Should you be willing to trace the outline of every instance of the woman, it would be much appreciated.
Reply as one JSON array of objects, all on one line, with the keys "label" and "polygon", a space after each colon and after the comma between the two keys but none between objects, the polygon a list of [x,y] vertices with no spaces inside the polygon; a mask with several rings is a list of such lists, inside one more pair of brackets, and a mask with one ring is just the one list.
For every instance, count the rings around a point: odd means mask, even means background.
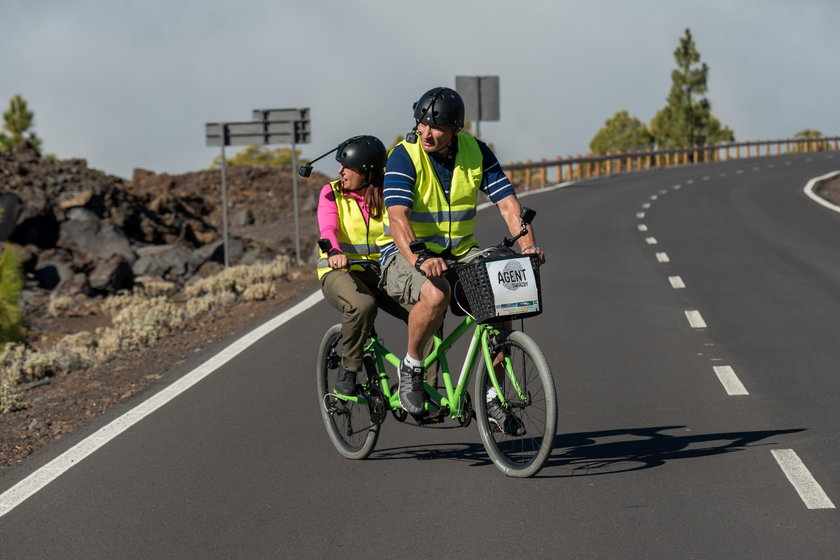
[{"label": "woman", "polygon": [[318,274],[325,299],[343,313],[342,330],[343,357],[342,366],[344,372],[340,372],[335,385],[336,392],[346,395],[355,393],[357,375],[362,369],[363,348],[374,322],[379,306],[402,320],[407,320],[407,311],[378,289],[379,270],[347,263],[349,259],[379,260],[379,251],[375,240],[383,233],[384,198],[382,192],[386,151],[381,141],[374,136],[356,136],[341,143],[337,148],[336,159],[340,164],[338,174],[340,178],[324,186],[320,194],[317,214],[321,238],[329,240],[332,247],[328,254],[321,251],[318,263]]}]

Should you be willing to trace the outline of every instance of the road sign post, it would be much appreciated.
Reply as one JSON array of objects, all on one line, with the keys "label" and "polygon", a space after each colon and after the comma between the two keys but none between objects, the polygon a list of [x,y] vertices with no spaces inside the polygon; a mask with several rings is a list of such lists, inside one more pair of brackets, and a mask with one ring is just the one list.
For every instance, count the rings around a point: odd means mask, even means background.
[{"label": "road sign post", "polygon": [[224,261],[225,267],[229,267],[228,213],[225,146],[239,146],[277,144],[292,144],[292,172],[296,251],[297,261],[301,262],[299,217],[297,185],[297,167],[296,144],[310,142],[309,108],[300,109],[275,109],[253,110],[253,122],[206,123],[205,128],[206,145],[210,147],[221,146],[221,178]]}]

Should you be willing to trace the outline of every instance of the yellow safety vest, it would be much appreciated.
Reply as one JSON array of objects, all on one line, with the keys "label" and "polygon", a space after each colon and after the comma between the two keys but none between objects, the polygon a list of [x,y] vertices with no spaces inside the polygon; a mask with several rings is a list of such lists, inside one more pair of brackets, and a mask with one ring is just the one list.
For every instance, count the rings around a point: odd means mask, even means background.
[{"label": "yellow safety vest", "polygon": [[[376,241],[383,231],[383,223],[381,219],[377,220],[371,217],[366,221],[358,201],[354,197],[344,195],[339,186],[340,180],[330,182],[338,210],[339,224],[338,238],[339,248],[348,258],[378,261],[380,254]],[[328,257],[323,251],[319,251],[318,269],[317,270],[319,279],[332,270],[328,263]],[[361,265],[351,265],[350,270],[365,270]]]},{"label": "yellow safety vest", "polygon": [[[424,241],[431,251],[438,254],[449,248],[454,256],[461,256],[478,244],[473,235],[476,214],[477,196],[483,173],[483,158],[478,144],[474,136],[457,133],[457,148],[453,176],[448,200],[441,185],[429,156],[419,143],[400,142],[413,162],[416,175],[413,205],[410,216],[410,224],[417,238]],[[387,214],[384,220],[384,232],[377,242],[381,247],[390,243],[394,240],[390,235]]]}]

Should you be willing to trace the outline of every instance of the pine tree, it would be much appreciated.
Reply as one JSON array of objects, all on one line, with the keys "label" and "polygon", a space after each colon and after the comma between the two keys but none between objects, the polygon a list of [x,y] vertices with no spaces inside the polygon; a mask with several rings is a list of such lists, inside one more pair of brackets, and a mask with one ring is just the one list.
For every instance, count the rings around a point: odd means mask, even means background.
[{"label": "pine tree", "polygon": [[34,113],[28,109],[27,104],[20,94],[16,94],[11,100],[9,109],[3,113],[3,118],[4,122],[3,129],[6,132],[0,132],[0,149],[8,149],[16,147],[24,141],[28,141],[35,149],[39,149],[41,141],[33,132],[26,133],[33,125],[34,117]]},{"label": "pine tree", "polygon": [[650,130],[658,147],[677,147],[698,146],[734,140],[734,133],[711,114],[711,104],[704,95],[708,90],[707,82],[709,69],[706,63],[700,64],[700,55],[696,48],[690,29],[686,29],[685,34],[680,40],[678,48],[673,52],[678,66],[672,73],[672,85],[667,101],[667,105],[656,114],[651,122]]},{"label": "pine tree", "polygon": [[637,118],[631,115],[625,110],[621,110],[608,120],[591,141],[590,146],[591,151],[596,154],[603,154],[609,152],[622,153],[649,149],[652,145],[653,139],[645,124]]}]

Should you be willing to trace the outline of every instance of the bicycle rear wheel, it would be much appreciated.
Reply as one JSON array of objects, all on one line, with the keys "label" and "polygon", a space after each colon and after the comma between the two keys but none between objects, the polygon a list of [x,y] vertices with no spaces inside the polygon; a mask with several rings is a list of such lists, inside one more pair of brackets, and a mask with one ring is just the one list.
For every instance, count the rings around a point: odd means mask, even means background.
[{"label": "bicycle rear wheel", "polygon": [[331,442],[341,455],[350,459],[364,459],[369,456],[377,443],[380,425],[372,421],[368,404],[338,398],[333,392],[337,374],[343,370],[341,365],[342,349],[340,323],[328,328],[320,345],[317,364],[317,395],[322,418]]},{"label": "bicycle rear wheel", "polygon": [[484,359],[479,362],[475,383],[475,409],[478,427],[484,445],[493,463],[509,477],[531,477],[542,469],[553,447],[556,429],[557,409],[555,385],[549,366],[541,349],[529,336],[519,331],[510,331],[499,336],[503,341],[497,349],[507,357],[506,374],[500,376],[498,380],[508,410],[525,430],[522,436],[507,434],[489,420],[485,395],[490,382]]}]

